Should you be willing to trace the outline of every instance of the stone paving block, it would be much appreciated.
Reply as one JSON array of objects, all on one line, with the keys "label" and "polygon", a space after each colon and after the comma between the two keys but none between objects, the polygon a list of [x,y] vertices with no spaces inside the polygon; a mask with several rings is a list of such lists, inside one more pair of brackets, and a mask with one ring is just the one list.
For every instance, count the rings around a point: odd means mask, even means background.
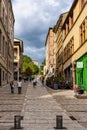
[{"label": "stone paving block", "polygon": [[[87,122],[87,115],[86,117],[87,111],[87,99],[76,99],[78,98],[74,97],[74,93],[73,90],[65,90],[67,91],[64,90],[60,91],[62,90],[57,90],[55,91],[51,89],[48,87],[46,88],[49,93],[51,93],[51,94],[56,101],[61,104],[61,107],[66,110],[66,111],[68,115],[68,116],[72,116],[75,117],[78,122],[87,129],[87,125],[85,125]],[[84,123],[81,123],[82,121]],[[81,122],[79,122],[80,120]]]},{"label": "stone paving block", "polygon": [[10,130],[10,129],[14,124],[14,116],[17,115],[21,115],[21,113],[23,106],[24,101],[27,88],[27,87],[26,85],[23,89],[23,94],[19,95],[18,93],[17,95],[17,88],[14,90],[16,90],[14,94],[12,94],[11,95],[9,86],[1,88],[0,89],[0,130]]},{"label": "stone paving block", "polygon": [[[47,88],[42,88],[39,83],[35,89],[32,86],[32,84],[28,86],[28,88],[26,87],[27,85],[28,84],[24,84],[24,85],[26,88],[23,88],[24,90],[22,94],[20,95],[17,94],[17,88],[14,95],[10,94],[9,88],[5,88],[8,90],[1,89],[0,94],[2,95],[0,98],[0,110],[4,110],[0,112],[0,130],[8,130],[12,127],[14,126],[14,115],[21,114],[21,113],[23,109],[23,113],[24,118],[21,122],[22,127],[25,128],[22,130],[54,130],[54,127],[56,127],[56,115],[62,115],[63,117],[63,126],[68,128],[66,129],[69,130],[87,130],[83,127],[84,125],[87,128],[86,122],[83,122],[81,121],[87,119],[84,116],[85,112],[83,115],[82,113],[82,120],[79,119],[81,117],[77,115],[80,113],[76,114],[77,119],[78,119],[83,126],[82,126],[79,124],[77,120],[74,121],[70,119],[69,114],[67,111],[67,110],[69,111],[70,109],[70,113],[71,115],[71,112],[74,117],[76,111],[80,112],[81,115],[82,107],[83,107],[85,111],[86,109],[85,105],[87,104],[87,100],[83,101],[83,99],[77,99],[70,94],[70,91],[63,91],[63,93],[60,89],[58,92],[54,91],[54,96],[57,96],[58,102],[47,92]],[[81,109],[80,110],[79,106],[82,105]],[[68,92],[68,95],[62,95],[65,94],[67,94]],[[18,102],[19,100],[19,104],[18,106]],[[6,117],[7,115],[7,119]]]}]

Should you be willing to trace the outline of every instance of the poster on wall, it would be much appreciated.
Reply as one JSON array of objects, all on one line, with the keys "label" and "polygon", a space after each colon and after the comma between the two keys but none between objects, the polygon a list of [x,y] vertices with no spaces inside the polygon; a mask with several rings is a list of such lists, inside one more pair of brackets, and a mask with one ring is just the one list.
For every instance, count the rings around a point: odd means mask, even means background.
[{"label": "poster on wall", "polygon": [[83,68],[83,62],[77,62],[76,67],[79,68]]}]

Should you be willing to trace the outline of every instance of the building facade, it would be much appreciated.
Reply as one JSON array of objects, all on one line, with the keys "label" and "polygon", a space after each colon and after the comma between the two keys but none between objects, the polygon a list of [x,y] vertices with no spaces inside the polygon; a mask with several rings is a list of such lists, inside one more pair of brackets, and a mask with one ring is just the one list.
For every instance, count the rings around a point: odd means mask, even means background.
[{"label": "building facade", "polygon": [[56,63],[56,67],[55,76],[59,77],[62,81],[63,77],[63,39],[62,30],[62,26],[66,17],[68,13],[63,13],[65,14],[61,14],[55,26],[54,27],[55,38],[56,48],[56,57],[55,55]]},{"label": "building facade", "polygon": [[[57,76],[64,81],[71,82],[69,83],[73,84],[73,89],[76,87],[83,87],[84,91],[87,91],[87,79],[86,81],[87,73],[87,0],[74,0],[72,5],[68,13],[61,14],[56,24],[53,29],[54,33],[55,33],[53,39],[55,40],[51,43],[57,43],[55,44],[56,46],[56,75],[54,76]],[[51,56],[52,53],[50,52],[54,52],[54,46],[51,46],[50,41],[50,31],[52,31],[52,28],[50,28],[47,36],[45,45],[46,47],[46,67],[48,71],[49,71],[54,62],[51,62],[54,60]],[[53,41],[52,38],[51,39]],[[52,47],[52,49],[50,48]],[[54,56],[54,53],[53,54]]]},{"label": "building facade", "polygon": [[8,83],[12,80],[13,80],[13,45],[14,29],[14,15],[13,13],[11,0],[0,0],[0,87],[1,87]]},{"label": "building facade", "polygon": [[21,78],[22,76],[22,67],[23,59],[22,61],[23,51],[23,41],[19,39],[15,38],[14,39],[14,80],[18,80],[20,76]]},{"label": "building facade", "polygon": [[54,35],[53,28],[49,28],[48,33],[46,39],[45,45],[46,49],[46,67],[47,73],[53,73],[54,71]]},{"label": "building facade", "polygon": [[65,80],[69,80],[68,81],[72,80],[73,82],[73,87],[80,86],[82,86],[86,92],[87,90],[87,81],[86,79],[87,75],[86,71],[87,73],[87,0],[74,0],[74,1],[68,14],[62,28],[63,30],[63,47],[64,58],[63,62],[64,74]]}]

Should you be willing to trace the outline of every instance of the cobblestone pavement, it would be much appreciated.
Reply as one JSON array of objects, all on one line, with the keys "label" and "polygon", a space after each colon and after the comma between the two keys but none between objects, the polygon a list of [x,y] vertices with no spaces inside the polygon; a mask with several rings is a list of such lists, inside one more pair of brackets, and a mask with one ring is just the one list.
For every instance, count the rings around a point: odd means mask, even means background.
[{"label": "cobblestone pavement", "polygon": [[68,115],[68,116],[72,116],[74,117],[73,120],[77,119],[76,120],[76,121],[87,129],[87,97],[86,99],[82,98],[84,99],[79,99],[74,96],[74,94],[73,90],[54,90],[48,87],[47,88],[48,92],[52,95],[55,100],[56,98],[56,100],[60,105],[61,103],[61,107],[65,110],[66,110],[66,111]]},{"label": "cobblestone pavement", "polygon": [[14,126],[14,116],[17,115],[21,115],[24,102],[26,92],[28,84],[27,86],[27,83],[23,83],[22,92],[22,94],[18,94],[17,91],[17,87],[15,82],[15,93],[13,94],[10,93],[10,89],[9,85],[8,85],[4,87],[0,88],[0,130],[10,130],[10,128]]},{"label": "cobblestone pavement", "polygon": [[[22,120],[21,123],[23,130],[55,130],[54,127],[56,127],[56,115],[62,115],[63,117],[63,126],[67,128],[67,130],[87,130],[86,124],[82,125],[83,121],[80,126],[79,122],[80,124],[81,119],[79,114],[79,117],[80,121],[74,120],[74,122],[69,116],[70,113],[74,111],[71,111],[73,106],[76,101],[76,103],[75,105],[82,103],[83,106],[84,104],[84,109],[87,110],[85,107],[84,103],[87,103],[87,102],[79,100],[79,103],[78,103],[77,99],[75,100],[74,100],[75,98],[74,96],[71,96],[71,92],[68,93],[68,97],[67,95],[62,96],[63,93],[67,93],[68,91],[59,91],[52,90],[42,86],[41,83],[37,83],[39,84],[34,88],[32,85],[32,83],[26,83],[23,83],[23,87],[22,94],[18,94],[17,92],[17,88],[15,85],[15,93],[13,94],[10,93],[10,89],[9,86],[3,87],[5,88],[0,88],[0,130],[11,130],[12,127],[14,127],[14,116],[16,115],[20,115],[24,116],[23,122]],[[56,100],[52,97],[56,97],[54,96],[58,97],[59,101],[60,102],[56,102]],[[81,115],[83,120],[84,119],[85,121],[86,117],[86,113],[83,117],[83,115]],[[67,113],[66,109],[70,109],[69,114]],[[77,108],[73,108],[75,110],[77,110]],[[67,106],[70,105],[70,107]],[[75,114],[74,112],[73,116]],[[67,103],[66,101],[67,98]]]},{"label": "cobblestone pavement", "polygon": [[53,93],[49,94],[49,93],[46,88],[47,87],[40,86],[42,85],[38,83],[38,84],[34,89],[31,83],[30,85],[29,85],[27,90],[26,97],[25,105],[24,110],[24,119],[22,124],[24,129],[25,130],[55,130],[56,124],[56,116],[58,115],[62,115],[63,117],[63,127],[67,128],[67,130],[86,130],[86,128],[85,128],[78,123],[77,121],[73,121],[67,114],[66,110],[61,107],[61,104],[57,103],[55,99],[54,100],[52,96],[50,95]]}]

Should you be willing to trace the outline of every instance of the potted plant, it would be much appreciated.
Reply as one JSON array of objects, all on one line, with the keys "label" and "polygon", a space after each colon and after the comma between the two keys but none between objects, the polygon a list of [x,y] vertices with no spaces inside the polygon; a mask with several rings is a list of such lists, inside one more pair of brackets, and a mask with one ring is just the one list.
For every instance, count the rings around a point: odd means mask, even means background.
[{"label": "potted plant", "polygon": [[78,94],[83,94],[84,92],[84,90],[82,86],[79,86],[78,89]]}]

